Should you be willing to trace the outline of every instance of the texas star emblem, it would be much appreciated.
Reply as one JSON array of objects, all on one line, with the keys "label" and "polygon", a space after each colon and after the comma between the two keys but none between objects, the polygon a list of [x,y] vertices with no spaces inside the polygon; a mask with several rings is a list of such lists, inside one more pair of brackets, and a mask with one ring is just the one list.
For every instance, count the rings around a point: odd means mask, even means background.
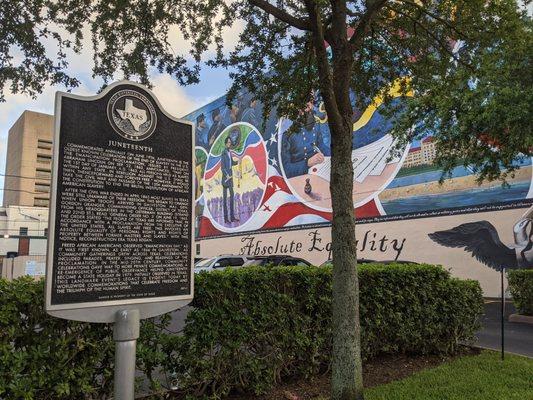
[{"label": "texas star emblem", "polygon": [[122,119],[127,119],[132,125],[135,130],[139,133],[140,126],[146,122],[148,118],[147,119],[147,114],[145,110],[138,108],[133,105],[133,100],[126,97],[125,102],[125,109],[123,110],[117,108],[117,112]]},{"label": "texas star emblem", "polygon": [[109,121],[114,130],[122,137],[134,141],[141,141],[146,139],[153,134],[156,126],[157,118],[156,112],[151,100],[143,94],[135,90],[126,89],[118,91],[110,98],[107,108],[107,112]]}]

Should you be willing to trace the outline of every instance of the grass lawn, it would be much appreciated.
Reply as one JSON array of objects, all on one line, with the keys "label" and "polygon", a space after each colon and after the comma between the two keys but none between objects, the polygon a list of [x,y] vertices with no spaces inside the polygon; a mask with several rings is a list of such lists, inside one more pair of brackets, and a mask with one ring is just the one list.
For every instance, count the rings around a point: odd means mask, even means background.
[{"label": "grass lawn", "polygon": [[463,357],[441,365],[437,367],[419,372],[407,378],[365,390],[365,400],[525,400],[533,400],[533,359],[505,354],[505,361],[501,362],[499,353],[491,351],[483,351],[480,355]]}]

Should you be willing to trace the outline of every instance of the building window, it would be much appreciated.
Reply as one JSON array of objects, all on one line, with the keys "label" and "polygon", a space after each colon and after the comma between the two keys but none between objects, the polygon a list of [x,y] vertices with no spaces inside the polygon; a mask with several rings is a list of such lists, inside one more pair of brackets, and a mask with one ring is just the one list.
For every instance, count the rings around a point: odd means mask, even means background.
[{"label": "building window", "polygon": [[20,227],[19,230],[19,235],[22,236],[27,236],[28,234],[28,227]]},{"label": "building window", "polygon": [[35,191],[38,192],[45,193],[49,193],[50,191],[50,185],[48,184],[36,183],[35,186]]},{"label": "building window", "polygon": [[51,160],[51,156],[43,155],[38,154],[37,157],[37,162],[39,163],[50,164]]},{"label": "building window", "polygon": [[44,228],[44,237],[48,237],[48,228]]},{"label": "building window", "polygon": [[52,141],[43,139],[38,139],[38,148],[41,149],[51,150],[52,148]]},{"label": "building window", "polygon": [[37,168],[36,171],[36,177],[37,179],[46,180],[50,180],[51,178],[51,170],[49,169]]},{"label": "building window", "polygon": [[49,205],[49,199],[47,198],[34,198],[34,206],[37,207],[48,207]]}]

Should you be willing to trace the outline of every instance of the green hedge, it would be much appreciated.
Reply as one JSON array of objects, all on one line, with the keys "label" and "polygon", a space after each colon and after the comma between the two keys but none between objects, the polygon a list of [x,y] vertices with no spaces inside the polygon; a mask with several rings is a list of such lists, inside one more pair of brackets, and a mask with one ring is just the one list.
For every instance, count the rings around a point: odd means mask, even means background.
[{"label": "green hedge", "polygon": [[25,277],[9,282],[0,279],[0,399],[65,399],[82,398],[111,392],[113,373],[112,364],[114,354],[111,327],[106,325],[78,323],[51,317],[44,312],[44,282],[34,282],[31,278]]},{"label": "green hedge", "polygon": [[[179,385],[179,390],[193,396],[220,397],[232,390],[263,393],[285,377],[312,375],[327,367],[330,359],[331,339],[330,318],[331,296],[331,268],[286,267],[274,268],[251,267],[196,275],[194,309],[189,313],[182,335],[175,335],[168,331],[169,316],[143,322],[138,347],[137,367],[148,376],[155,392],[169,383],[161,377],[172,377]],[[110,327],[106,325],[68,322],[46,316],[42,309],[42,285],[24,278],[11,283],[0,280],[0,399],[34,398],[39,399],[104,398],[110,394],[113,365],[113,346]],[[483,305],[481,290],[477,282],[453,279],[443,268],[426,265],[372,265],[360,266],[362,345],[363,357],[368,359],[382,353],[449,354],[457,350],[459,342],[471,339],[478,327]]]},{"label": "green hedge", "polygon": [[513,270],[508,272],[508,280],[511,293],[515,305],[520,314],[529,315],[533,315],[533,269],[525,269],[521,270]]}]

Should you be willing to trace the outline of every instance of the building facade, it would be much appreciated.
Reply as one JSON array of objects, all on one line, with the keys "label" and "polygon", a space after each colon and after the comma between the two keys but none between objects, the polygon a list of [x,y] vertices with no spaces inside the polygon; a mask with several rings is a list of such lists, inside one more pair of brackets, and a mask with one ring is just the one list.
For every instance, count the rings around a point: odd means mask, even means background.
[{"label": "building facade", "polygon": [[430,136],[425,138],[421,141],[420,146],[410,148],[403,165],[406,168],[421,165],[432,165],[436,155],[436,146],[434,137]]},{"label": "building facade", "polygon": [[3,202],[4,207],[13,206],[48,207],[49,203],[52,159],[52,142],[54,126],[54,117],[51,115],[25,110],[9,131],[6,161]]},{"label": "building facade", "polygon": [[12,205],[7,207],[0,207],[0,235],[5,239],[12,237],[47,237],[49,209],[45,207],[38,207],[16,206]]}]

